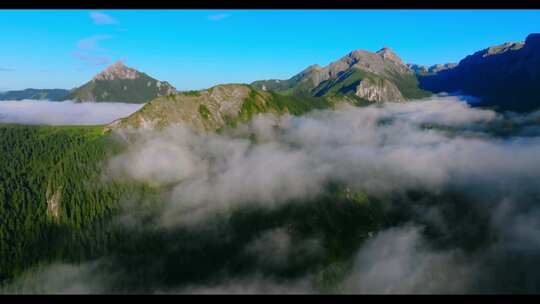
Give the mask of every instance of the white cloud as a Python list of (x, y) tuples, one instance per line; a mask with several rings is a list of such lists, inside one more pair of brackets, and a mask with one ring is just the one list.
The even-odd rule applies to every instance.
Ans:
[(76, 103), (69, 101), (59, 102), (24, 100), (22, 101), (0, 101), (0, 123), (36, 124), (61, 125), (85, 125), (104, 124), (109, 123), (119, 118), (127, 116), (141, 108), (143, 104), (111, 103)]
[[(376, 194), (420, 186), (436, 190), (449, 184), (461, 182), (467, 185), (485, 181), (493, 176), (508, 176), (509, 185), (515, 175), (535, 174), (540, 167), (531, 164), (540, 163), (540, 139), (530, 139), (531, 143), (513, 146), (510, 142), (486, 139), (484, 135), (450, 136), (443, 131), (422, 129), (422, 124), (435, 124), (447, 127), (458, 127), (465, 131), (498, 119), (494, 111), (473, 109), (453, 97), (433, 100), (362, 108), (348, 107), (340, 110), (315, 112), (301, 117), (285, 116), (277, 118), (270, 114), (260, 115), (236, 132), (254, 133), (262, 142), (256, 144), (235, 135), (197, 134), (182, 126), (174, 126), (163, 132), (141, 134), (128, 152), (113, 159), (111, 165), (116, 173), (122, 176), (139, 180), (162, 183), (177, 183), (171, 194), (171, 211), (163, 215), (167, 224), (188, 215), (188, 220), (194, 220), (210, 211), (244, 203), (259, 204), (270, 207), (294, 199), (301, 199), (317, 196), (327, 181), (343, 181), (353, 188)], [(279, 132), (274, 129), (277, 120), (281, 128)], [(510, 159), (502, 164), (498, 159)]]
[(343, 284), (344, 293), (365, 294), (423, 294), (446, 293), (463, 293), (474, 278), (475, 269), (471, 265), (467, 267), (458, 251), (438, 251), (431, 250), (427, 247), (418, 227), (409, 226), (390, 229), (380, 232), (367, 242), (358, 252), (355, 259), (355, 264), (350, 274)]
[(111, 57), (103, 52), (106, 50), (102, 48), (98, 45), (100, 41), (112, 39), (112, 35), (96, 35), (82, 39), (77, 42), (77, 50), (72, 53), (73, 56), (84, 62), (88, 63), (92, 65), (100, 65), (107, 64), (111, 61)]
[(234, 279), (207, 286), (192, 286), (176, 291), (169, 291), (165, 293), (182, 294), (309, 294), (318, 292), (313, 287), (309, 280), (305, 279), (278, 283), (271, 278), (267, 278), (257, 275), (256, 276), (239, 279)]
[(84, 62), (88, 63), (92, 65), (102, 65), (110, 63), (112, 60), (110, 56), (106, 55), (95, 55), (82, 52), (78, 51), (76, 51), (71, 54), (75, 57), (79, 59)]
[[(357, 252), (352, 271), (340, 287), (344, 293), (399, 293), (536, 292), (540, 276), (535, 270), (540, 261), (540, 209), (538, 205), (540, 194), (540, 133), (539, 112), (525, 115), (498, 114), (490, 110), (472, 108), (455, 97), (437, 97), (403, 104), (391, 103), (361, 108), (347, 107), (333, 111), (316, 111), (300, 117), (261, 115), (230, 133), (217, 134), (197, 133), (178, 125), (162, 132), (141, 133), (127, 152), (112, 159), (109, 168), (124, 178), (146, 181), (166, 182), (172, 188), (165, 200), (160, 223), (167, 228), (209, 220), (213, 214), (248, 205), (269, 209), (297, 200), (309, 202), (329, 182), (337, 182), (379, 198), (389, 204), (388, 196), (406, 197), (411, 189), (435, 196), (427, 199), (429, 207), (405, 200), (416, 215), (408, 217), (415, 225), (379, 231)], [(284, 260), (282, 256), (267, 257), (265, 252), (287, 252), (292, 240), (279, 230), (254, 242), (248, 249), (267, 263), (280, 265)], [(192, 286), (193, 292), (274, 292), (260, 288), (255, 275), (252, 280), (229, 280), (217, 285)], [(435, 225), (443, 235), (434, 242), (426, 237), (418, 225)], [(486, 241), (471, 251), (462, 242), (478, 244)], [(302, 287), (305, 292), (315, 292), (309, 284)], [(256, 143), (247, 139), (250, 134), (255, 134)], [(471, 216), (477, 211), (481, 213), (478, 218)], [(507, 134), (510, 124), (514, 133)], [(446, 210), (449, 204), (457, 210)], [(451, 203), (441, 202), (447, 198)]]
[(96, 35), (82, 39), (77, 42), (77, 48), (81, 49), (82, 50), (101, 50), (101, 49), (98, 45), (99, 41), (112, 39), (112, 35)]
[(113, 24), (117, 24), (118, 22), (117, 20), (109, 15), (103, 13), (97, 12), (91, 12), (90, 15), (91, 18), (95, 24), (100, 25)]
[(225, 14), (221, 13), (222, 14), (209, 15), (207, 18), (212, 21), (217, 21), (222, 20), (231, 16), (229, 14)]
[[(171, 232), (181, 224), (197, 222), (208, 228), (215, 211), (226, 211), (244, 204), (270, 209), (295, 199), (306, 201), (319, 193), (328, 181), (335, 181), (382, 198), (390, 193), (399, 195), (419, 189), (435, 196), (424, 209), (414, 204), (415, 216), (407, 216), (407, 224), (374, 232), (365, 243), (361, 243), (336, 291), (347, 293), (408, 293), (535, 292), (540, 278), (535, 266), (540, 262), (540, 210), (537, 203), (540, 196), (540, 133), (509, 136), (493, 136), (493, 131), (512, 122), (518, 130), (523, 126), (538, 126), (538, 113), (527, 115), (498, 115), (494, 111), (471, 108), (453, 96), (399, 104), (385, 104), (361, 108), (347, 107), (334, 111), (316, 111), (300, 117), (261, 115), (230, 133), (197, 133), (183, 126), (175, 126), (163, 131), (140, 131), (124, 152), (111, 159), (107, 167), (113, 178), (130, 179), (166, 184), (168, 189), (163, 195), (163, 206), (151, 228)], [(280, 270), (288, 265), (290, 256), (298, 256), (297, 249), (316, 257), (323, 247), (318, 239), (298, 239), (282, 226), (271, 229), (244, 243), (244, 252), (260, 267), (246, 273), (226, 275), (224, 280), (219, 268), (204, 282), (183, 282), (181, 286), (150, 286), (148, 292), (211, 293), (315, 293), (320, 291), (313, 283), (314, 272), (286, 282), (258, 270), (267, 267)], [(90, 292), (99, 292), (112, 285), (105, 279), (96, 287), (97, 278), (88, 278), (86, 270), (78, 273), (68, 266), (63, 277), (52, 271), (46, 274), (63, 279), (52, 287), (62, 290), (87, 290), (83, 283), (88, 282)], [(482, 227), (471, 214), (477, 206), (488, 218), (488, 231), (481, 242), (495, 234), (495, 241), (472, 251), (463, 249), (457, 244)], [(463, 195), (466, 206), (455, 213), (442, 208), (438, 195), (446, 191)], [(422, 226), (436, 222), (443, 233), (443, 246), (426, 237)], [(140, 258), (152, 265), (160, 265), (159, 258), (172, 258), (165, 249), (162, 255)], [(123, 273), (118, 272), (100, 269), (106, 278), (122, 283)], [(460, 239), (445, 247), (447, 237)], [(229, 233), (220, 231), (219, 238), (229, 238)], [(255, 133), (256, 142), (245, 139)], [(436, 125), (441, 128), (425, 128), (424, 124)], [(455, 199), (452, 195), (449, 199), (454, 207)]]

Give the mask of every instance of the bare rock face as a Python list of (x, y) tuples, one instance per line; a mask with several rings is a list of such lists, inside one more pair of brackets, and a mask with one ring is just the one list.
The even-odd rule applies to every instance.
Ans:
[(381, 80), (373, 80), (366, 78), (360, 82), (356, 89), (356, 96), (367, 100), (373, 102), (381, 103), (386, 101), (399, 102), (404, 102), (405, 99), (397, 87), (391, 82), (385, 79)]
[(60, 187), (54, 190), (51, 184), (49, 184), (47, 190), (46, 194), (47, 204), (47, 213), (53, 220), (58, 221), (60, 214), (60, 205), (62, 197), (62, 188)]
[(498, 54), (504, 53), (508, 51), (513, 51), (521, 49), (524, 45), (524, 43), (522, 42), (508, 42), (501, 45), (489, 47), (482, 55), (482, 57), (485, 57)]
[(136, 70), (128, 67), (124, 65), (123, 61), (117, 61), (106, 69), (98, 74), (93, 78), (96, 80), (109, 80), (124, 79), (128, 79), (132, 80), (138, 78), (140, 73)]
[(377, 50), (377, 54), (378, 54), (384, 59), (389, 60), (399, 65), (401, 65), (403, 66), (404, 64), (401, 59), (392, 49), (388, 47), (385, 47), (378, 51)]

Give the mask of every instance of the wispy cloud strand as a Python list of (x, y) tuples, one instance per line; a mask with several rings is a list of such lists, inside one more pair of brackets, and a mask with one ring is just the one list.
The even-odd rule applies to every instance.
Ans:
[(77, 47), (80, 49), (87, 50), (94, 49), (92, 50), (100, 49), (98, 45), (98, 42), (102, 40), (108, 40), (112, 38), (112, 36), (108, 35), (96, 35), (82, 39), (77, 42)]
[(208, 19), (212, 21), (217, 21), (222, 20), (231, 16), (228, 14), (214, 14), (216, 15), (212, 15), (208, 16)]
[(110, 56), (104, 55), (96, 55), (88, 54), (78, 51), (76, 51), (72, 53), (74, 57), (82, 61), (92, 65), (102, 65), (110, 63), (112, 60)]
[(109, 15), (103, 13), (97, 12), (92, 12), (91, 11), (90, 16), (94, 23), (98, 25), (117, 24), (118, 22), (116, 19)]
[(112, 35), (96, 35), (82, 39), (77, 42), (77, 50), (72, 53), (74, 57), (84, 62), (88, 63), (92, 65), (102, 65), (111, 62), (111, 57), (103, 53), (104, 49), (99, 46), (99, 41), (112, 39)]

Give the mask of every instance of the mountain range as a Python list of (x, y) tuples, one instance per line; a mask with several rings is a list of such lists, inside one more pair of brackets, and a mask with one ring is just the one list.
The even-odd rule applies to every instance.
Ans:
[(443, 70), (454, 68), (458, 64), (454, 63), (448, 63), (444, 64), (437, 64), (430, 66), (414, 64), (408, 64), (407, 66), (417, 74), (422, 75), (426, 75), (435, 74)]
[[(247, 84), (220, 84), (204, 90), (179, 92), (174, 87), (116, 61), (84, 85), (72, 90), (29, 90), (6, 92), (16, 99), (74, 100), (78, 102), (119, 101), (144, 104), (139, 110), (108, 125), (67, 126), (0, 124), (0, 257), (0, 293), (25, 293), (27, 286), (45, 292), (142, 293), (200, 291), (191, 286), (219, 286), (222, 281), (234, 283), (230, 290), (250, 291), (250, 280), (267, 291), (288, 292), (272, 282), (313, 286), (313, 293), (348, 292), (343, 288), (365, 275), (361, 291), (375, 292), (371, 286), (398, 293), (402, 285), (411, 286), (413, 292), (430, 292), (422, 286), (453, 285), (466, 280), (474, 293), (538, 293), (540, 253), (535, 234), (538, 195), (535, 168), (538, 136), (528, 122), (511, 130), (517, 119), (489, 122), (494, 112), (459, 108), (424, 113), (441, 126), (424, 123), (416, 111), (393, 124), (392, 117), (403, 117), (381, 108), (353, 112), (348, 105), (359, 106), (390, 102), (404, 103), (439, 92), (459, 92), (480, 97), (484, 106), (527, 111), (540, 107), (538, 90), (540, 35), (532, 33), (524, 42), (510, 43), (484, 49), (456, 63), (426, 66), (405, 63), (388, 46), (376, 52), (355, 50), (324, 67), (312, 65), (287, 80), (262, 80)], [(241, 127), (218, 135), (225, 128), (239, 125), (262, 113), (301, 115), (313, 110), (330, 109), (343, 105), (345, 109), (292, 120), (283, 128), (253, 123), (253, 130)], [(126, 132), (107, 132), (119, 129), (160, 129), (180, 122), (202, 132), (185, 132), (181, 128), (155, 132), (136, 132), (133, 142)], [(470, 110), (478, 124), (444, 125), (446, 115), (467, 119)]]
[(290, 78), (283, 80), (276, 79), (256, 81), (249, 85), (239, 84), (219, 85), (206, 90), (185, 92), (159, 97), (148, 103), (139, 111), (126, 118), (114, 122), (107, 128), (160, 128), (171, 124), (183, 122), (198, 130), (215, 130), (247, 120), (257, 113), (266, 112), (302, 114), (307, 111), (318, 108), (330, 108), (342, 103), (361, 105), (384, 102), (405, 102), (412, 99), (422, 98), (438, 92), (457, 92), (481, 98), (481, 105), (497, 107), (502, 110), (527, 111), (537, 109), (540, 105), (540, 96), (537, 92), (540, 50), (539, 35), (531, 34), (524, 43), (508, 43), (483, 50), (465, 58), (457, 64), (452, 63), (423, 66), (404, 63), (396, 53), (387, 47), (375, 52), (356, 50), (324, 67), (312, 65)]
[(269, 91), (261, 90), (251, 85), (241, 84), (228, 84), (215, 86), (205, 90), (184, 92), (159, 97), (144, 105), (142, 109), (125, 118), (117, 120), (109, 125), (106, 129), (120, 129), (125, 128), (160, 129), (176, 123), (184, 123), (197, 130), (215, 131), (228, 126), (233, 127), (239, 123), (245, 122), (257, 114), (268, 112), (279, 114), (288, 113), (295, 115), (300, 115), (311, 110), (332, 108), (338, 104), (348, 103), (354, 105), (361, 105), (361, 100), (350, 96), (317, 97), (284, 95)]
[[(487, 48), (466, 57), (457, 64), (451, 63), (428, 66), (413, 64), (405, 64), (391, 48), (385, 47), (376, 52), (361, 50), (355, 50), (324, 67), (314, 64), (288, 79), (276, 79), (253, 81), (247, 90), (256, 90), (259, 95), (266, 96), (268, 91), (274, 96), (278, 95), (299, 98), (346, 98), (348, 102), (359, 104), (368, 104), (392, 101), (401, 102), (426, 97), (434, 93), (447, 92), (474, 96), (482, 100), (478, 105), (491, 107), (499, 110), (530, 111), (540, 107), (540, 96), (537, 89), (540, 85), (540, 34), (530, 34), (524, 42), (511, 42)], [(59, 100), (73, 100), (79, 102), (99, 102), (108, 101), (132, 103), (146, 103), (156, 99), (155, 106), (168, 97), (179, 93), (172, 85), (165, 81), (161, 81), (127, 66), (119, 60), (110, 66), (83, 85), (70, 91), (57, 89), (51, 90), (43, 90), (29, 89), (21, 91), (12, 91), (0, 94), (0, 100), (40, 99)], [(169, 98), (173, 100), (187, 98), (185, 93)], [(207, 95), (202, 91), (196, 94)], [(213, 103), (208, 100), (208, 105)]]
[(60, 89), (39, 89), (30, 88), (22, 90), (13, 90), (5, 92), (0, 92), (0, 100), (45, 100), (58, 101), (62, 99), (70, 93), (70, 90)]
[(421, 87), (434, 92), (459, 92), (481, 98), (480, 105), (493, 107), (499, 110), (524, 111), (531, 111), (540, 108), (540, 34), (530, 34), (524, 42), (510, 42), (500, 45), (487, 48), (466, 57), (456, 66), (438, 71), (429, 75), (418, 74)]
[(386, 47), (376, 52), (371, 52), (363, 50), (356, 50), (324, 67), (317, 65), (312, 65), (288, 80), (270, 80), (256, 81), (251, 84), (260, 89), (274, 91), (286, 95), (306, 96), (317, 97), (343, 95), (350, 95), (369, 102), (379, 102), (394, 101), (401, 102), (411, 99), (429, 96), (431, 94), (419, 88), (415, 74), (399, 57), (394, 51)]

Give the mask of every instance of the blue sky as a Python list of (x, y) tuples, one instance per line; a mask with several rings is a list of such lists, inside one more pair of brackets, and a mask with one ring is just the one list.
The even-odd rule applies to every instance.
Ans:
[(200, 89), (221, 83), (244, 82), (270, 78), (287, 79), (311, 64), (325, 65), (356, 49), (377, 50), (385, 46), (393, 48), (404, 61), (425, 64), (456, 62), (467, 55), (491, 45), (512, 41), (523, 41), (528, 33), (540, 31), (540, 10), (223, 10), (0, 10), (0, 90), (33, 88), (70, 88), (81, 85), (109, 64), (117, 60), (125, 60), (126, 64), (161, 80), (167, 80), (179, 89)]

